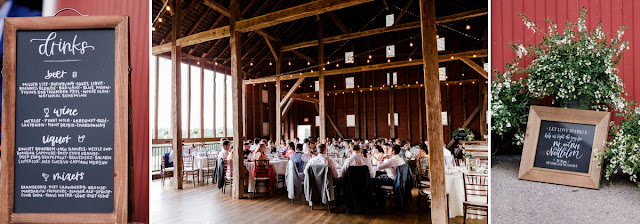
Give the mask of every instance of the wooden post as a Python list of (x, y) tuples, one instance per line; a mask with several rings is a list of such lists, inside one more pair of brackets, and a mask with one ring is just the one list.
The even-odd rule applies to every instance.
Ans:
[[(227, 98), (227, 88), (229, 88), (227, 85), (227, 79), (228, 75), (224, 75), (224, 79), (223, 84), (224, 88), (223, 95), (224, 108), (223, 115), (223, 136), (225, 137), (229, 137), (227, 132), (228, 126), (227, 127), (228, 121), (228, 112), (227, 114), (228, 108), (227, 110), (228, 105)], [(237, 112), (236, 113), (240, 111), (238, 110), (233, 110)], [(240, 129), (233, 129), (236, 130), (241, 130), (242, 128)], [(232, 94), (236, 93), (235, 92), (234, 93), (232, 89)], [(240, 99), (235, 97), (234, 97), (234, 99)], [(232, 79), (232, 83), (233, 81), (235, 79)], [(239, 109), (241, 108), (237, 108), (235, 109)], [(242, 80), (239, 81), (242, 82)], [(242, 119), (242, 117), (239, 118)]]
[(191, 65), (192, 64), (188, 63), (187, 76), (187, 108), (184, 108), (186, 113), (187, 113), (187, 139), (191, 138), (190, 133), (191, 129), (191, 122), (190, 124), (191, 118), (191, 112), (190, 114), (191, 108), (191, 88), (192, 90), (191, 83)]
[(436, 31), (435, 4), (434, 0), (420, 0), (420, 8), (422, 48), (424, 72), (425, 92), (425, 99), (427, 111), (427, 132), (429, 141), (430, 161), (430, 169), (432, 196), (431, 218), (432, 223), (439, 224), (448, 223), (449, 219), (447, 209), (444, 166), (443, 143), (443, 129), (441, 120), (440, 85), (438, 74), (438, 58), (436, 46)]
[(154, 130), (155, 136), (154, 134), (155, 139), (159, 139), (158, 134), (159, 134), (158, 129), (158, 112), (159, 92), (159, 57), (157, 56), (155, 57), (156, 65), (156, 71), (155, 78), (156, 76), (155, 85), (155, 90), (154, 109), (154, 120), (155, 118), (154, 125)]
[[(390, 88), (388, 92), (389, 94), (389, 122), (390, 138), (396, 138), (395, 127), (395, 103), (394, 90), (391, 88)], [(392, 82), (390, 85), (390, 87), (392, 86)]]
[(181, 52), (181, 47), (176, 45), (174, 41), (181, 37), (181, 24), (182, 20), (181, 16), (182, 0), (175, 0), (173, 6), (175, 10), (174, 15), (172, 18), (172, 46), (171, 50), (172, 68), (172, 82), (173, 86), (172, 91), (172, 108), (171, 106), (172, 114), (172, 145), (174, 153), (174, 173), (176, 186), (176, 189), (182, 189), (183, 182), (182, 175), (183, 169), (182, 146), (182, 135), (181, 96), (181, 61), (182, 57)]
[(325, 70), (324, 55), (324, 44), (322, 40), (323, 34), (322, 15), (319, 15), (318, 26), (317, 24), (318, 47), (318, 60), (319, 66), (318, 70), (319, 76), (319, 116), (320, 120), (319, 129), (319, 135), (320, 139), (326, 139), (326, 120), (325, 85), (324, 68)]
[[(424, 108), (420, 107), (418, 109), (418, 116), (419, 128), (420, 142), (422, 143), (424, 142), (424, 138), (423, 127), (424, 127), (422, 111), (422, 109)], [(418, 105), (422, 106), (422, 98), (419, 93), (417, 96), (418, 100)]]
[(200, 70), (200, 133), (200, 138), (204, 138), (204, 70), (202, 65), (199, 66)]
[(213, 130), (214, 134), (213, 137), (217, 137), (216, 117), (216, 88), (217, 82), (216, 84), (217, 74), (217, 67), (214, 66), (213, 69), (213, 77), (214, 75), (213, 82), (213, 104)]
[[(368, 124), (367, 115), (367, 111), (366, 96), (366, 92), (362, 92), (363, 105), (364, 121), (364, 138), (367, 139), (368, 139), (368, 133), (367, 122)], [(365, 88), (366, 88), (366, 81), (365, 83), (366, 76), (364, 72), (363, 73), (363, 78), (362, 87)]]
[(240, 16), (240, 0), (231, 0), (230, 9), (231, 13), (230, 24), (231, 68), (232, 88), (233, 99), (237, 99), (232, 101), (233, 119), (233, 159), (233, 177), (232, 198), (235, 199), (243, 198), (244, 188), (243, 173), (241, 167), (244, 168), (243, 159), (243, 152), (242, 148), (243, 136), (241, 130), (243, 130), (242, 114), (240, 113), (241, 105), (240, 101), (238, 100), (243, 98), (242, 92), (244, 76), (241, 70), (241, 62), (239, 57), (241, 57), (241, 33), (235, 30), (236, 22)]
[[(355, 137), (357, 138), (361, 138), (360, 129), (360, 116), (359, 109), (360, 111), (359, 100), (359, 92), (358, 94), (359, 88), (355, 88), (354, 92), (353, 90), (354, 103), (354, 107), (355, 127)], [(354, 74), (354, 86), (356, 82), (355, 80), (356, 78)]]
[(276, 143), (280, 142), (282, 138), (282, 109), (281, 105), (282, 105), (281, 99), (282, 87), (282, 83), (280, 78), (281, 68), (281, 60), (279, 60), (281, 54), (280, 50), (277, 51), (276, 64), (276, 94), (275, 92), (276, 98), (276, 107), (275, 105), (276, 111)]

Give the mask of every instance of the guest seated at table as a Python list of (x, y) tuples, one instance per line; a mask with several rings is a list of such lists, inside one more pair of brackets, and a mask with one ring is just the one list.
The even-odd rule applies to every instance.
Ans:
[(268, 148), (267, 148), (269, 153), (275, 153), (277, 149), (276, 146), (272, 140), (269, 140), (267, 146), (268, 144)]
[(316, 143), (312, 142), (310, 142), (307, 149), (308, 154), (309, 154), (314, 156), (318, 154), (318, 152), (316, 148)]
[(401, 147), (396, 144), (391, 151), (391, 156), (387, 159), (378, 164), (378, 170), (385, 170), (387, 175), (382, 175), (375, 178), (377, 185), (382, 185), (393, 186), (396, 175), (396, 168), (400, 166), (405, 164), (405, 161), (396, 154), (400, 153)]
[[(294, 153), (296, 152), (296, 148), (294, 142), (289, 142), (288, 148), (286, 152), (285, 157), (290, 158), (291, 158), (290, 156)], [(302, 151), (302, 148), (301, 149)]]
[(277, 151), (282, 153), (284, 156), (284, 154), (288, 149), (286, 142), (284, 139), (281, 139), (281, 140), (277, 147)]
[(333, 161), (326, 156), (327, 152), (326, 145), (322, 144), (318, 144), (318, 150), (319, 154), (316, 156), (310, 159), (306, 164), (305, 170), (306, 169), (307, 169), (312, 165), (317, 165), (319, 164), (324, 165), (328, 165), (329, 168), (332, 172), (334, 180), (335, 179), (339, 178), (338, 173), (336, 167)]
[(250, 151), (253, 152), (257, 149), (256, 148), (258, 145), (260, 141), (260, 139), (259, 138), (255, 138), (253, 142), (253, 144), (250, 148)]
[(421, 142), (420, 147), (418, 152), (416, 155), (416, 160), (418, 167), (422, 167), (423, 169), (427, 169), (428, 167), (429, 158), (428, 151), (428, 147), (426, 144), (422, 143)]
[(372, 167), (368, 159), (364, 157), (359, 146), (356, 145), (352, 150), (352, 156), (350, 157), (345, 160), (341, 171), (341, 176), (344, 177), (347, 172), (348, 168), (351, 166), (367, 166), (370, 171), (371, 177), (372, 179), (375, 175), (375, 171)]
[(196, 151), (195, 145), (193, 144), (189, 145), (191, 146), (183, 146), (183, 157), (190, 156), (194, 156)]
[(258, 160), (268, 160), (268, 158), (266, 154), (266, 145), (263, 143), (259, 143), (254, 152), (252, 156), (252, 159), (253, 161)]
[(218, 158), (226, 159), (228, 156), (229, 155), (230, 143), (229, 141), (224, 141), (222, 144), (223, 149), (222, 149), (218, 155)]
[[(296, 151), (290, 155), (290, 160), (296, 164), (297, 169), (299, 173), (303, 173), (305, 167), (307, 162), (311, 159), (311, 157), (303, 152), (303, 146), (302, 144), (298, 144), (295, 148), (296, 148)], [(291, 142), (291, 145), (293, 145), (293, 142)]]
[(308, 148), (310, 141), (308, 138), (305, 138), (303, 141), (303, 151), (306, 153), (308, 153)]
[(249, 142), (245, 142), (243, 145), (243, 155), (244, 159), (251, 158), (250, 155), (251, 155), (250, 146), (251, 148), (251, 143)]
[(371, 157), (374, 165), (376, 165), (384, 160), (384, 156), (385, 156), (383, 149), (380, 145), (376, 145), (374, 150), (372, 150)]
[(385, 156), (389, 156), (392, 155), (392, 147), (390, 143), (384, 143), (383, 145), (383, 149)]

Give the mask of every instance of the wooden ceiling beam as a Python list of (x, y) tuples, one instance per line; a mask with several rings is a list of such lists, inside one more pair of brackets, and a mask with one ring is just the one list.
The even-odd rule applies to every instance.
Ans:
[[(383, 33), (399, 31), (408, 29), (419, 28), (421, 23), (418, 21), (416, 22), (411, 22), (403, 24), (363, 31), (359, 32), (340, 35), (331, 37), (323, 38), (323, 43), (332, 43), (347, 40), (363, 37), (370, 36)], [(478, 9), (448, 16), (438, 17), (436, 23), (444, 23), (471, 18), (488, 14), (487, 13), (487, 9)], [(312, 40), (282, 47), (282, 51), (284, 52), (308, 47), (317, 46), (317, 40)]]
[(306, 78), (302, 77), (297, 80), (288, 92), (281, 101), (285, 101), (289, 100), (289, 98), (297, 89), (304, 80)]
[(484, 68), (476, 63), (472, 60), (469, 58), (461, 58), (460, 60), (462, 61), (469, 66), (474, 70), (484, 77), (486, 79), (488, 79), (488, 72), (484, 70)]
[(296, 20), (324, 13), (341, 9), (360, 4), (373, 1), (374, 0), (319, 0), (306, 3), (300, 5), (274, 12), (249, 19), (237, 21), (238, 31), (243, 32), (248, 32)]
[[(322, 72), (327, 76), (345, 74), (368, 71), (412, 66), (421, 65), (423, 61), (422, 59), (415, 59), (411, 61), (406, 60), (394, 62), (384, 63), (369, 65), (340, 69), (329, 70)], [(438, 56), (438, 62), (444, 62), (458, 60), (462, 58), (473, 58), (473, 54), (476, 57), (488, 57), (487, 49), (483, 50), (462, 52), (450, 54), (443, 54)], [(318, 77), (318, 70), (313, 72), (307, 72), (296, 74), (281, 75), (281, 80), (289, 80), (304, 77), (306, 78), (311, 77)], [(269, 82), (274, 82), (276, 77), (264, 77), (256, 79), (245, 80), (245, 84), (249, 84)]]
[(398, 24), (399, 20), (405, 15), (408, 9), (413, 1), (414, 0), (409, 0), (405, 5), (402, 10), (397, 16), (393, 24)]
[(350, 31), (346, 26), (337, 16), (334, 12), (328, 12), (327, 14), (329, 17), (338, 28), (345, 34), (350, 33)]
[(264, 36), (263, 36), (265, 41), (271, 52), (276, 61), (277, 61), (281, 60), (279, 59), (276, 51), (270, 41), (268, 37)]

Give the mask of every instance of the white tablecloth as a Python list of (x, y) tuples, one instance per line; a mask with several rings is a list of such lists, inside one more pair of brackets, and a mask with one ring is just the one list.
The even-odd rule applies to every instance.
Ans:
[[(194, 161), (193, 165), (195, 170), (199, 170), (199, 181), (204, 181), (202, 168), (204, 168), (208, 166), (208, 161), (206, 156), (194, 156)], [(213, 167), (213, 164), (212, 165)]]
[[(449, 195), (448, 202), (449, 200), (449, 214), (450, 218), (464, 215), (463, 206), (463, 202), (465, 199), (463, 172), (458, 170), (454, 172), (445, 171), (446, 191)], [(480, 201), (484, 202), (485, 198), (483, 197), (474, 196), (474, 198), (470, 198), (471, 201)], [(482, 218), (474, 215), (468, 215), (467, 218), (471, 218), (473, 219), (478, 218)]]
[[(286, 172), (287, 160), (270, 160), (269, 164), (272, 165), (276, 174), (276, 179), (278, 175), (285, 175)], [(254, 192), (255, 190), (255, 180), (252, 174), (251, 173), (256, 163), (252, 162), (245, 161), (244, 164), (249, 174), (247, 180), (248, 178), (248, 192)], [(278, 181), (276, 180), (269, 180), (272, 181)]]

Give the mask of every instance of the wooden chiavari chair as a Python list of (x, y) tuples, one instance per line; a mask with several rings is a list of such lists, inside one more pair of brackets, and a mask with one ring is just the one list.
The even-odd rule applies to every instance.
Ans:
[[(463, 203), (464, 219), (463, 223), (466, 223), (467, 214), (469, 214), (486, 217), (488, 213), (488, 175), (470, 174), (463, 174), (464, 183), (465, 199)], [(483, 198), (484, 201), (471, 201), (470, 196), (478, 198)], [(469, 213), (469, 211), (473, 211), (475, 213)]]

